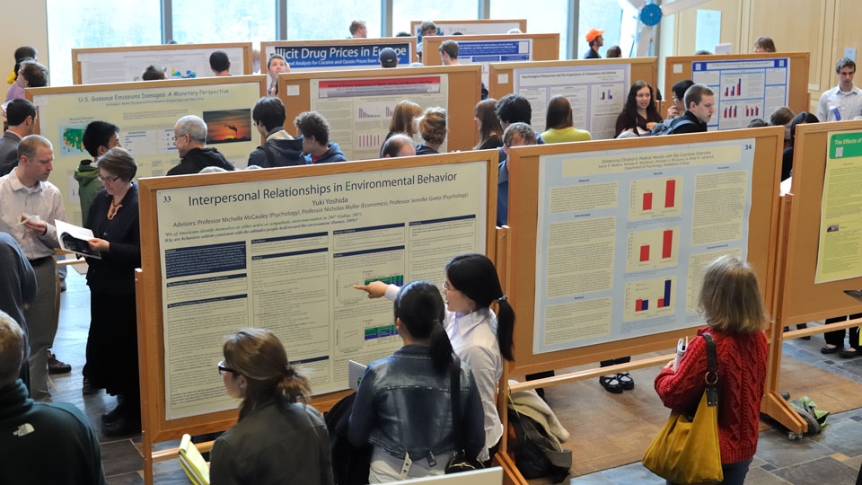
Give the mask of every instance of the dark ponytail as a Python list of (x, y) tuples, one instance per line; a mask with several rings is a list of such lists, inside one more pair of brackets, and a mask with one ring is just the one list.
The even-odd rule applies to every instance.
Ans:
[(432, 361), (435, 370), (438, 374), (445, 375), (450, 367), (453, 360), (453, 349), (445, 330), (442, 325), (445, 318), (445, 307), (440, 292), (437, 287), (430, 283), (423, 281), (416, 281), (408, 284), (400, 289), (395, 300), (394, 311), (395, 317), (400, 319), (412, 337), (422, 340), (429, 339)]
[(513, 337), (515, 318), (515, 314), (502, 290), (498, 275), (493, 263), (489, 258), (480, 254), (464, 254), (455, 257), (448, 263), (445, 269), (446, 275), (455, 290), (459, 291), (476, 304), (477, 310), (489, 308), (492, 303), (497, 302), (498, 306), (497, 319), (498, 323), (497, 338), (501, 354), (507, 361), (514, 361), (513, 346)]

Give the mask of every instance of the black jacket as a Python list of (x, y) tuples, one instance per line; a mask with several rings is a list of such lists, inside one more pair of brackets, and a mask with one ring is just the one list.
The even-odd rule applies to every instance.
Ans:
[(294, 139), (284, 130), (277, 128), (267, 134), (267, 138), (264, 145), (258, 147), (249, 155), (248, 166), (256, 165), (265, 168), (305, 165), (306, 162), (302, 154), (302, 139)]
[(110, 251), (101, 253), (101, 259), (88, 258), (87, 282), (92, 292), (113, 295), (125, 295), (134, 294), (134, 269), (141, 266), (138, 197), (137, 184), (133, 184), (122, 200), (122, 206), (111, 221), (107, 217), (112, 198), (103, 187), (94, 197), (90, 210), (87, 227), (93, 231), (95, 237), (103, 239), (110, 243)]
[(167, 173), (168, 176), (177, 175), (195, 174), (200, 172), (204, 168), (211, 166), (216, 166), (228, 171), (235, 171), (234, 167), (216, 148), (195, 148), (188, 151), (178, 165), (170, 169)]

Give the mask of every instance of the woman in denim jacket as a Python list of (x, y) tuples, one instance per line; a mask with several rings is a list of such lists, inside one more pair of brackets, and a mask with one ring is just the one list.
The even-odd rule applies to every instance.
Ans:
[[(453, 361), (453, 350), (442, 324), (445, 317), (444, 305), (438, 289), (428, 282), (414, 282), (402, 287), (395, 300), (395, 326), (405, 345), (391, 356), (369, 364), (359, 386), (350, 418), (349, 437), (354, 447), (370, 443), (374, 446), (368, 483), (382, 483), (404, 479), (443, 474), (455, 451), (453, 418), (452, 419), (449, 369)], [(477, 386), (469, 367), (462, 362), (460, 377), (460, 402), (463, 420), (461, 425), (466, 457), (477, 458), (484, 446), (483, 413)]]

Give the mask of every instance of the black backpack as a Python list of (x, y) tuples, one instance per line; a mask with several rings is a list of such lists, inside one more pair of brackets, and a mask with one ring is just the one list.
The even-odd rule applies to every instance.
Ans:
[(533, 419), (516, 411), (510, 407), (508, 413), (510, 429), (509, 434), (509, 447), (514, 456), (516, 466), (524, 478), (529, 479), (544, 477), (549, 477), (553, 483), (560, 483), (568, 476), (572, 463), (572, 450), (563, 450), (555, 441), (548, 437), (545, 429)]
[(330, 448), (332, 456), (332, 462), (334, 481), (335, 485), (359, 485), (367, 483), (370, 469), (371, 456), (373, 451), (372, 445), (368, 444), (361, 447), (352, 447), (347, 436), (349, 420), (356, 394), (354, 393), (343, 398), (324, 415), (330, 439)]
[(684, 116), (678, 116), (677, 118), (657, 124), (652, 131), (652, 135), (656, 136), (673, 134), (678, 127), (691, 124), (695, 124), (695, 122)]

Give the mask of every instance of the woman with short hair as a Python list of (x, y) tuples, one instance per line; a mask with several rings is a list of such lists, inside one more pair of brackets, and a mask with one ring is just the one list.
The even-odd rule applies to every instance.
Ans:
[(440, 148), (444, 142), (448, 131), (446, 110), (440, 107), (433, 107), (425, 110), (418, 122), (419, 133), (424, 142), (416, 146), (416, 155), (438, 154)]
[(88, 241), (91, 249), (98, 252), (101, 259), (88, 257), (87, 283), (90, 288), (91, 321), (86, 348), (86, 365), (82, 374), (93, 389), (105, 388), (106, 392), (117, 396), (117, 407), (101, 416), (105, 436), (127, 435), (139, 431), (141, 424), (135, 286), (134, 272), (141, 264), (138, 200), (138, 187), (133, 181), (138, 167), (130, 153), (119, 146), (107, 151), (96, 163), (103, 188), (96, 194), (90, 207), (86, 227), (92, 230), (94, 237)]
[(242, 400), (237, 424), (217, 439), (212, 449), (210, 474), (212, 485), (228, 484), (233, 485), (253, 483), (257, 485), (296, 484), (333, 484), (333, 480), (328, 433), (322, 415), (306, 402), (312, 393), (308, 379), (300, 374), (289, 362), (283, 345), (272, 332), (262, 329), (246, 328), (229, 337), (223, 345), (224, 360), (217, 365), (228, 395)]
[[(734, 256), (726, 255), (715, 260), (706, 268), (699, 299), (700, 311), (708, 326), (699, 330), (698, 335), (709, 333), (715, 342), (718, 374), (718, 438), (725, 485), (742, 484), (756, 450), (759, 432), (759, 413), (765, 385), (768, 347), (764, 329), (769, 323), (754, 270), (746, 263)], [(704, 392), (707, 367), (706, 342), (704, 338), (695, 338), (689, 345), (675, 372), (672, 360), (655, 378), (655, 389), (665, 406), (677, 412), (693, 414)]]

